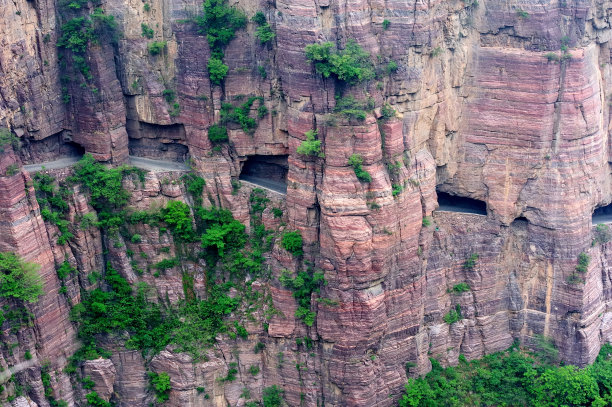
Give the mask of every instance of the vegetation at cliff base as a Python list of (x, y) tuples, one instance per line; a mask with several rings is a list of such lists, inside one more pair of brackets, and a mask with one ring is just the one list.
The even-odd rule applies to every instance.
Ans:
[(405, 387), (405, 392), (399, 400), (399, 407), (476, 406), (523, 406), (546, 407), (587, 406), (607, 406), (612, 404), (612, 345), (607, 344), (603, 346), (594, 364), (582, 369), (572, 366), (561, 366), (550, 364), (537, 353), (531, 354), (521, 349), (515, 344), (509, 350), (488, 355), (478, 360), (467, 362), (462, 355), (458, 366), (443, 368), (435, 359), (431, 359), (432, 371), (422, 378), (410, 378)]
[(350, 39), (343, 50), (337, 50), (332, 42), (328, 42), (321, 44), (311, 44), (306, 46), (305, 51), (307, 59), (314, 63), (315, 69), (317, 73), (322, 75), (326, 78), (333, 76), (339, 80), (352, 84), (374, 78), (375, 72), (369, 54), (365, 51), (352, 39)]
[(12, 298), (26, 302), (33, 303), (37, 301), (39, 296), (43, 294), (43, 285), (42, 280), (38, 272), (40, 266), (34, 263), (26, 262), (14, 253), (0, 252), (0, 297), (8, 298)]
[(156, 373), (152, 372), (148, 372), (149, 379), (150, 381), (150, 385), (156, 396), (157, 403), (163, 403), (169, 399), (169, 393), (171, 389), (170, 381), (170, 377), (167, 372)]

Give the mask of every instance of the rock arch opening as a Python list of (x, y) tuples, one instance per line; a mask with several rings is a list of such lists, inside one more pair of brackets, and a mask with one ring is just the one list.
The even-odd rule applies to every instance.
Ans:
[(486, 202), (470, 198), (453, 195), (445, 192), (437, 191), (439, 208), (438, 206), (438, 211), (464, 213), (482, 215), (487, 215), (487, 207)]
[(166, 161), (185, 162), (189, 156), (189, 148), (185, 145), (186, 139), (184, 126), (180, 124), (160, 125), (147, 123), (134, 120), (128, 120), (127, 124), (129, 156), (132, 156)]
[(288, 156), (284, 155), (276, 156), (254, 155), (247, 157), (246, 161), (242, 164), (242, 169), (239, 179), (285, 194), (287, 190)]
[(71, 134), (67, 131), (63, 131), (41, 140), (25, 139), (20, 154), (23, 164), (35, 164), (55, 161), (65, 159), (78, 159), (85, 154), (85, 149), (79, 144), (73, 141)]
[(592, 224), (601, 224), (612, 223), (612, 203), (605, 206), (602, 206), (595, 209), (592, 215)]

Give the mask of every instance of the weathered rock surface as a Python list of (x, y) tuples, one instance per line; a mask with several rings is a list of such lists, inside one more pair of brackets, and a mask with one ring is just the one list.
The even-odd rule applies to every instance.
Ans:
[[(147, 405), (153, 398), (145, 371), (169, 372), (172, 385), (170, 406), (244, 405), (243, 388), (256, 400), (267, 385), (280, 384), (289, 405), (388, 406), (398, 397), (407, 376), (428, 372), (430, 356), (453, 365), (461, 353), (471, 359), (508, 347), (515, 339), (537, 348), (539, 334), (552, 338), (565, 361), (583, 366), (594, 359), (602, 342), (612, 341), (612, 243), (591, 245), (594, 234), (590, 216), (595, 207), (611, 203), (609, 121), (611, 2), (607, 1), (452, 1), (277, 0), (274, 4), (244, 0), (234, 2), (250, 16), (263, 9), (277, 36), (267, 47), (254, 38), (254, 24), (240, 31), (224, 52), (229, 71), (223, 87), (213, 86), (207, 76), (208, 43), (189, 19), (200, 11), (201, 1), (150, 1), (150, 11), (144, 11), (142, 2), (107, 0), (101, 3), (107, 14), (115, 16), (122, 35), (117, 44), (93, 44), (86, 54), (95, 79), (83, 87), (76, 79), (69, 84), (70, 103), (62, 103), (62, 74), (57, 47), (59, 13), (53, 2), (0, 1), (0, 121), (24, 140), (21, 154), (0, 153), (0, 251), (13, 251), (40, 265), (46, 294), (32, 309), (35, 325), (10, 338), (22, 343), (13, 356), (2, 350), (1, 366), (18, 366), (27, 348), (51, 365), (54, 395), (73, 405), (84, 398), (61, 370), (79, 345), (69, 318), (69, 302), (77, 304), (90, 272), (103, 269), (106, 259), (132, 282), (144, 281), (156, 288), (159, 300), (179, 301), (183, 295), (181, 272), (172, 269), (158, 279), (133, 269), (176, 255), (159, 251), (172, 244), (167, 234), (146, 225), (135, 225), (133, 232), (142, 235), (141, 243), (119, 242), (150, 260), (132, 260), (98, 231), (74, 229), (75, 238), (66, 246), (56, 245), (57, 228), (42, 221), (28, 173), (6, 175), (9, 165), (52, 159), (68, 150), (53, 145), (70, 141), (104, 161), (125, 162), (128, 152), (180, 160), (188, 156), (206, 182), (204, 197), (209, 203), (231, 209), (237, 219), (248, 225), (250, 186), (236, 187), (243, 163), (250, 155), (288, 155), (287, 196), (268, 196), (285, 211), (281, 220), (264, 211), (265, 226), (300, 230), (305, 240), (305, 259), (324, 272), (327, 283), (320, 295), (338, 304), (314, 303), (319, 316), (311, 329), (294, 317), (296, 301), (277, 281), (257, 283), (282, 313), (272, 317), (265, 332), (259, 323), (249, 324), (249, 340), (221, 340), (203, 363), (167, 349), (147, 362), (138, 351), (125, 350), (119, 338), (107, 338), (113, 358), (85, 365), (100, 395), (125, 406)], [(306, 44), (325, 41), (343, 44), (352, 37), (373, 55), (381, 70), (392, 59), (399, 69), (370, 83), (343, 90), (359, 99), (373, 98), (378, 113), (385, 102), (397, 111), (396, 118), (381, 120), (372, 112), (363, 122), (331, 117), (338, 84), (315, 74), (304, 54)], [(230, 124), (230, 145), (216, 149), (207, 138), (207, 128), (218, 119), (221, 102), (242, 103), (241, 95), (262, 96), (268, 111), (251, 135)], [(191, 200), (174, 174), (148, 174), (144, 183), (126, 185), (132, 193), (131, 208), (143, 209), (175, 199)], [(488, 216), (437, 212), (436, 190), (481, 200), (487, 203)], [(307, 131), (317, 128), (326, 158), (313, 159), (295, 153)], [(297, 270), (298, 262), (277, 244), (268, 255), (267, 264), (276, 278), (282, 269)], [(30, 397), (43, 407), (47, 403), (39, 376), (42, 361), (18, 376), (32, 385)], [(155, 28), (154, 41), (168, 41), (163, 55), (150, 56), (140, 28), (143, 23)], [(584, 284), (568, 284), (580, 251), (592, 257)], [(66, 295), (61, 294), (55, 267), (66, 259), (80, 271), (65, 282)], [(373, 181), (361, 183), (347, 161), (352, 154), (360, 154)], [(93, 210), (77, 189), (70, 203), (71, 221)], [(205, 294), (204, 264), (192, 263), (197, 294)], [(444, 323), (444, 315), (459, 304), (463, 319), (451, 325)], [(316, 340), (313, 350), (303, 351), (294, 340), (307, 335)], [(232, 362), (239, 364), (236, 382), (221, 382)], [(167, 89), (175, 91), (179, 112), (163, 96)], [(452, 294), (454, 284), (468, 282), (471, 291)], [(463, 267), (472, 253), (480, 255), (474, 269)], [(255, 342), (266, 344), (264, 352), (253, 353)], [(246, 370), (253, 364), (261, 368), (255, 377)], [(56, 170), (53, 174), (63, 179), (70, 170)], [(406, 361), (415, 365), (406, 373)]]

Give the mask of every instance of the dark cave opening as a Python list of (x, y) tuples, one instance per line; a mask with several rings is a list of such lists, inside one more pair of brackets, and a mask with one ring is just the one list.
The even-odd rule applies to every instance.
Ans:
[(85, 153), (85, 149), (79, 144), (73, 141), (71, 135), (68, 131), (63, 131), (41, 140), (25, 139), (20, 154), (23, 164), (30, 164), (48, 162), (68, 158), (81, 158)]
[(128, 120), (126, 126), (129, 138), (128, 143), (129, 155), (139, 157), (178, 162), (185, 162), (189, 156), (189, 148), (184, 144), (186, 139), (184, 126), (182, 124), (160, 125), (147, 123), (134, 120)]
[(612, 223), (612, 203), (605, 206), (602, 206), (595, 209), (592, 215), (592, 224)]
[(258, 155), (248, 156), (247, 161), (243, 162), (240, 179), (282, 193), (286, 193), (287, 187), (288, 159), (288, 155), (274, 156)]
[(483, 215), (487, 215), (487, 211), (486, 202), (470, 198), (453, 195), (445, 192), (437, 191), (439, 207), (438, 211), (465, 213)]

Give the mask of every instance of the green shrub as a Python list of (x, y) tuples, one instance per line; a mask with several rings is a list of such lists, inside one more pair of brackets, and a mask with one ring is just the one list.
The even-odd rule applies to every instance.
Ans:
[(253, 22), (260, 26), (266, 24), (267, 22), (267, 20), (264, 13), (261, 11), (257, 11), (256, 13), (251, 19)]
[(95, 387), (95, 383), (91, 378), (90, 376), (86, 376), (82, 381), (83, 388), (86, 389), (92, 389)]
[(390, 61), (385, 68), (388, 75), (395, 73), (399, 68), (397, 63), (394, 61)]
[(32, 359), (32, 355), (30, 351), (28, 350), (26, 350), (24, 354), (24, 359), (26, 360), (30, 360)]
[(283, 234), (281, 243), (282, 243), (283, 248), (292, 254), (297, 257), (301, 256), (303, 253), (302, 245), (303, 245), (302, 237), (299, 231), (288, 231)]
[(211, 82), (215, 84), (220, 85), (224, 79), (228, 75), (229, 67), (223, 63), (221, 59), (211, 57), (208, 62), (208, 69), (209, 75)]
[(249, 368), (249, 373), (254, 376), (256, 376), (260, 371), (260, 369), (258, 365), (251, 365)]
[(375, 75), (373, 66), (370, 60), (370, 55), (366, 52), (352, 39), (348, 41), (344, 50), (339, 51), (335, 49), (333, 43), (329, 42), (321, 44), (311, 44), (305, 47), (305, 51), (307, 59), (314, 63), (316, 72), (327, 78), (333, 75), (339, 80), (346, 82), (351, 84), (374, 78)]
[(611, 240), (612, 235), (608, 226), (608, 225), (603, 224), (599, 224), (596, 226), (595, 237), (595, 241), (601, 244), (604, 244)]
[(149, 43), (147, 47), (148, 51), (150, 55), (157, 55), (161, 53), (161, 52), (165, 50), (167, 43), (166, 41), (154, 41), (150, 43)]
[(544, 57), (546, 57), (549, 62), (559, 61), (560, 57), (555, 53), (553, 52), (549, 52), (545, 54)]
[(284, 391), (278, 385), (274, 385), (269, 387), (264, 388), (262, 395), (262, 399), (264, 407), (281, 407), (283, 403), (283, 395), (282, 397)]
[(365, 120), (367, 116), (367, 112), (374, 108), (374, 103), (372, 99), (367, 100), (366, 102), (362, 102), (358, 101), (351, 96), (343, 97), (336, 96), (336, 104), (334, 110), (334, 112), (342, 115), (350, 119), (356, 119), (361, 121)]
[(470, 271), (474, 269), (479, 258), (479, 255), (476, 253), (472, 253), (466, 260), (463, 265), (463, 269)]
[(233, 7), (228, 6), (228, 0), (205, 0), (203, 6), (203, 14), (196, 17), (195, 22), (199, 28), (198, 33), (206, 35), (210, 47), (214, 55), (221, 60), (222, 57), (222, 51), (235, 36), (236, 31), (246, 26), (246, 16), (239, 10)]
[(310, 130), (305, 133), (306, 138), (297, 148), (297, 153), (304, 155), (323, 158), (324, 154), (321, 150), (321, 141), (315, 139), (318, 133), (316, 130)]
[(164, 222), (166, 222), (170, 228), (173, 234), (178, 240), (187, 242), (194, 241), (195, 235), (195, 231), (193, 227), (191, 212), (188, 205), (180, 201), (170, 201), (161, 212)]
[(303, 320), (307, 326), (312, 326), (316, 317), (316, 313), (311, 310), (311, 300), (313, 292), (320, 293), (320, 286), (327, 284), (323, 272), (300, 271), (295, 278), (291, 278), (291, 273), (286, 270), (282, 270), (279, 280), (283, 286), (292, 290), (294, 298), (298, 301), (298, 307), (295, 313), (296, 317)]
[(142, 37), (149, 38), (147, 39), (152, 39), (154, 35), (154, 30), (144, 23), (141, 23), (141, 33)]
[(112, 407), (111, 403), (108, 402), (101, 398), (97, 393), (98, 392), (91, 392), (86, 395), (86, 399), (89, 405), (95, 407)]
[(245, 230), (245, 226), (238, 221), (234, 219), (230, 211), (222, 209), (210, 208), (212, 209), (199, 208), (198, 215), (202, 221), (206, 223), (206, 232), (201, 236), (202, 247), (209, 249), (213, 249), (217, 255), (223, 257), (228, 250), (232, 251), (243, 248), (246, 243), (247, 237)]
[(163, 403), (169, 399), (169, 394), (171, 390), (170, 377), (167, 372), (156, 373), (152, 372), (148, 372), (151, 387), (155, 393), (157, 402)]
[(429, 217), (425, 216), (422, 220), (422, 225), (423, 227), (427, 227), (431, 226), (431, 219)]
[(68, 261), (64, 261), (56, 271), (57, 271), (58, 279), (63, 280), (70, 274), (76, 272), (76, 269), (69, 264)]
[(471, 290), (470, 286), (466, 283), (464, 281), (453, 286), (452, 291), (454, 293), (461, 293), (466, 292)]
[(283, 211), (279, 208), (272, 208), (272, 211), (274, 218), (281, 218), (283, 214)]
[(61, 34), (56, 45), (60, 48), (67, 49), (75, 53), (84, 53), (86, 50), (90, 40), (95, 40), (96, 38), (91, 20), (85, 17), (76, 17), (78, 18), (73, 18), (62, 25), (60, 29), (61, 30)]
[(387, 103), (386, 103), (382, 106), (381, 110), (381, 114), (385, 120), (392, 118), (396, 116), (396, 111)]
[(164, 259), (156, 263), (153, 267), (158, 270), (160, 271), (164, 271), (170, 269), (179, 265), (179, 261), (175, 258), (170, 258), (172, 259)]
[(443, 318), (444, 322), (450, 325), (462, 319), (461, 311), (461, 307), (458, 303), (455, 308), (456, 309), (452, 309), (446, 314), (445, 314)]
[(258, 66), (258, 71), (260, 75), (263, 79), (266, 79), (267, 77), (267, 73), (265, 67), (261, 66)]
[(257, 122), (254, 118), (250, 117), (251, 108), (256, 100), (259, 102), (259, 107), (263, 106), (264, 102), (262, 97), (250, 96), (246, 102), (241, 105), (236, 107), (229, 103), (222, 103), (220, 114), (222, 123), (232, 122), (240, 125), (242, 129), (245, 133), (251, 133), (257, 128)]
[(235, 380), (236, 378), (236, 374), (238, 373), (237, 364), (236, 362), (230, 362), (228, 366), (228, 371), (226, 375), (226, 377), (220, 379), (220, 381), (228, 381), (230, 382)]
[(209, 127), (208, 132), (208, 137), (211, 142), (216, 143), (220, 143), (225, 142), (229, 140), (228, 135), (227, 128), (219, 125), (214, 124)]
[(575, 269), (577, 272), (582, 273), (586, 273), (588, 270), (588, 266), (590, 262), (590, 258), (587, 253), (583, 252), (581, 252), (578, 257), (578, 263)]
[(255, 346), (254, 347), (254, 353), (258, 353), (264, 350), (265, 348), (265, 344), (261, 342), (257, 342)]
[(11, 148), (15, 151), (18, 151), (20, 149), (20, 145), (19, 138), (12, 133), (8, 129), (4, 128), (0, 128), (0, 153), (3, 153), (7, 147)]
[(151, 9), (150, 4), (148, 3), (144, 3), (144, 4), (143, 8), (145, 12), (149, 12)]
[(355, 174), (360, 181), (368, 183), (372, 181), (371, 175), (367, 171), (362, 168), (363, 161), (363, 157), (358, 154), (353, 154), (349, 157), (348, 164), (353, 167)]
[(389, 20), (385, 19), (384, 21), (383, 19), (382, 26), (385, 31), (386, 30), (388, 29), (391, 23)]
[(530, 16), (528, 12), (523, 10), (519, 8), (516, 13), (519, 18), (525, 19), (529, 19)]
[(43, 294), (43, 281), (38, 273), (39, 265), (34, 263), (30, 263), (25, 261), (13, 253), (0, 252), (0, 297), (9, 298), (13, 298), (31, 303), (37, 302), (39, 296)]
[(272, 30), (270, 25), (267, 22), (256, 29), (255, 35), (259, 40), (261, 44), (264, 44), (273, 40), (276, 35)]
[(174, 102), (176, 95), (175, 91), (172, 89), (165, 89), (162, 93), (162, 95), (168, 104)]

